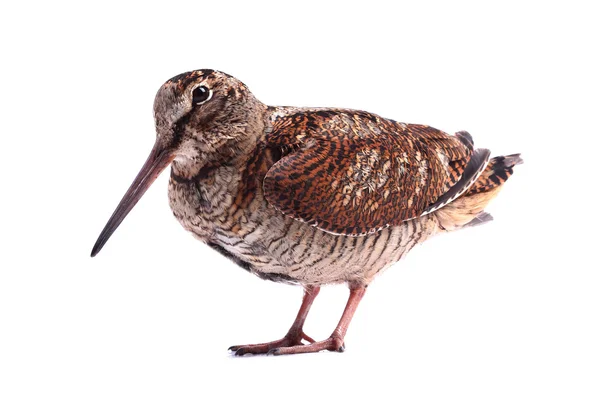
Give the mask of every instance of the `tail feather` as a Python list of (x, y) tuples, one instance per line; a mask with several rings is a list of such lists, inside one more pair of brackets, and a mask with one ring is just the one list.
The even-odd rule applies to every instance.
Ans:
[(434, 212), (438, 219), (441, 230), (449, 231), (467, 227), (477, 226), (492, 220), (492, 216), (483, 210), (493, 198), (497, 195), (503, 184), (513, 173), (513, 168), (523, 162), (519, 154), (505, 156), (499, 156), (491, 159), (481, 174), (471, 186), (460, 197)]
[(494, 219), (492, 215), (486, 212), (479, 212), (481, 213), (477, 214), (475, 218), (463, 226), (466, 227), (472, 227), (477, 226), (490, 222)]
[(499, 156), (491, 159), (486, 168), (476, 181), (465, 194), (467, 196), (491, 190), (493, 188), (502, 185), (513, 173), (514, 166), (524, 163), (519, 154), (512, 154), (514, 155), (503, 156)]

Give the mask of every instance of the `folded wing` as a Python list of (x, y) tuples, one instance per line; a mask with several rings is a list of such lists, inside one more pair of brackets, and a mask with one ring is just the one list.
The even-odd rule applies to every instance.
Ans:
[(361, 235), (372, 233), (389, 226), (394, 226), (443, 206), (464, 192), (484, 168), (489, 158), (489, 152), (479, 150), (474, 154), (472, 138), (467, 132), (460, 132), (452, 136), (429, 126), (397, 123), (365, 112), (346, 110), (322, 110), (294, 114), (276, 119), (266, 145), (284, 156), (268, 170), (263, 182), (264, 193), (269, 203), (285, 214), (334, 234)]

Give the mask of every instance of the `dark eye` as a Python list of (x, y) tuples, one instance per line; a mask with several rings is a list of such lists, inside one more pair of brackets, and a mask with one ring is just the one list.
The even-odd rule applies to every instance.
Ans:
[(193, 103), (196, 105), (201, 104), (207, 101), (211, 98), (212, 94), (212, 93), (209, 89), (204, 86), (199, 86), (193, 90), (192, 95)]

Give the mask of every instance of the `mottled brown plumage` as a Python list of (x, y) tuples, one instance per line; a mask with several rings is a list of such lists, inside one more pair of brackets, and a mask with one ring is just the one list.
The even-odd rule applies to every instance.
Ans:
[[(263, 353), (290, 354), (323, 350), (342, 350), (345, 332), (366, 287), (377, 274), (400, 259), (416, 245), (436, 234), (486, 222), (492, 218), (483, 210), (521, 161), (518, 155), (489, 159), (489, 150), (475, 148), (471, 135), (465, 132), (450, 135), (429, 126), (399, 123), (367, 112), (343, 109), (278, 107), (265, 106), (237, 79), (218, 71), (198, 70), (176, 76), (164, 84), (157, 94), (154, 107), (157, 139), (150, 156), (98, 239), (91, 255), (98, 252), (162, 169), (172, 163), (169, 191), (170, 206), (177, 220), (196, 237), (247, 270), (264, 279), (300, 284), (305, 288), (305, 296), (296, 320), (285, 337), (275, 342), (232, 347), (236, 354)], [(347, 283), (352, 291), (339, 325), (328, 339), (317, 343), (302, 331), (304, 320), (322, 284)]]
[(361, 235), (375, 232), (386, 227), (398, 225), (407, 220), (420, 216), (457, 182), (462, 175), (473, 152), (470, 136), (462, 132), (457, 136), (450, 136), (429, 126), (398, 123), (369, 113), (349, 110), (323, 110), (296, 113), (276, 120), (267, 142), (268, 147), (279, 149), (289, 147), (296, 149), (272, 166), (265, 177), (263, 185), (266, 198), (272, 205), (284, 213), (331, 233), (350, 235)]

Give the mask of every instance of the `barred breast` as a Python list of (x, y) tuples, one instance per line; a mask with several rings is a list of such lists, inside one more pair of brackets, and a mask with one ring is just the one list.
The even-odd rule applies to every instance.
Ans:
[(354, 237), (329, 233), (283, 215), (266, 201), (259, 186), (250, 189), (246, 186), (253, 180), (244, 179), (244, 172), (234, 167), (225, 166), (212, 169), (190, 180), (183, 179), (172, 173), (169, 185), (169, 200), (173, 213), (186, 230), (242, 267), (264, 279), (307, 285), (349, 282), (367, 284), (380, 272), (400, 259), (417, 244), (424, 241), (438, 230), (437, 220), (430, 215), (414, 219), (371, 235)]

